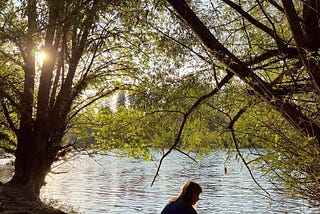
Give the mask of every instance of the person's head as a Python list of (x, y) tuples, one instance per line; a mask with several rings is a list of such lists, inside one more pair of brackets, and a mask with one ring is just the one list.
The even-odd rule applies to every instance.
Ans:
[(181, 190), (180, 194), (174, 201), (178, 200), (182, 200), (189, 204), (189, 205), (194, 206), (197, 202), (199, 200), (199, 196), (202, 192), (202, 189), (200, 185), (199, 184), (192, 181), (187, 181), (183, 186)]

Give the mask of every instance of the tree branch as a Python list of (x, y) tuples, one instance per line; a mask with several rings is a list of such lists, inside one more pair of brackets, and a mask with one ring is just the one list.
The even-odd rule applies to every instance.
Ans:
[(247, 109), (248, 106), (244, 106), (244, 107), (240, 109), (234, 117), (229, 123), (228, 127), (227, 128), (231, 133), (232, 138), (236, 149), (241, 159), (248, 171), (250, 175), (253, 180), (257, 185), (257, 186), (265, 192), (268, 196), (270, 199), (270, 194), (261, 186), (255, 178), (248, 164), (242, 154), (240, 150), (238, 142), (235, 135), (234, 128), (233, 128), (236, 121), (244, 114)]
[(282, 38), (279, 37), (275, 31), (269, 28), (265, 25), (260, 22), (254, 18), (249, 14), (242, 9), (241, 7), (230, 0), (222, 0), (232, 8), (238, 12), (241, 16), (245, 18), (251, 23), (258, 28), (269, 35), (273, 38), (274, 38), (278, 46), (281, 51), (286, 48), (286, 46)]
[(280, 11), (284, 13), (284, 9), (274, 0), (267, 0), (268, 2)]
[[(280, 52), (278, 49), (272, 49), (274, 50), (269, 50), (262, 54), (257, 56), (246, 62), (245, 63), (247, 66), (251, 66), (257, 64), (258, 64), (264, 61), (274, 57), (279, 56), (283, 58), (284, 57)], [(298, 57), (298, 54), (297, 49), (293, 48), (287, 48), (281, 53), (286, 54), (287, 54), (287, 58), (293, 58)]]
[(172, 37), (150, 23), (149, 22), (145, 22), (148, 24), (154, 29), (167, 38), (175, 42), (180, 45), (184, 48), (188, 50), (204, 61), (208, 63), (212, 63), (211, 62), (199, 53), (192, 49), (192, 47), (187, 46), (187, 45), (182, 42), (181, 42), (177, 39)]
[(1, 104), (3, 111), (5, 117), (8, 123), (11, 130), (17, 135), (18, 135), (18, 131), (19, 131), (15, 126), (11, 118), (8, 110), (6, 105), (3, 100), (1, 100)]
[(56, 40), (59, 40), (60, 35), (57, 32), (57, 23), (58, 19), (57, 8), (56, 8), (58, 4), (54, 5), (54, 3), (49, 0), (48, 5), (49, 11), (48, 24), (45, 39), (45, 45), (43, 48), (45, 52), (48, 56), (44, 59), (42, 64), (41, 71), (37, 101), (37, 113), (36, 117), (37, 122), (37, 126), (43, 127), (48, 117), (49, 102), (50, 96), (50, 91), (52, 87), (52, 79), (54, 68), (56, 62), (57, 44), (54, 45), (54, 39), (56, 35)]
[[(72, 31), (72, 44), (71, 57), (69, 67), (66, 78), (61, 87), (54, 105), (50, 110), (51, 114), (56, 118), (52, 118), (52, 124), (50, 124), (52, 129), (54, 129), (59, 126), (61, 126), (59, 118), (66, 122), (67, 118), (68, 111), (70, 110), (72, 103), (75, 94), (72, 93), (72, 89), (74, 77), (76, 72), (79, 61), (88, 43), (88, 36), (93, 24), (96, 13), (98, 9), (98, 0), (92, 0), (92, 4), (87, 10), (88, 17), (84, 18), (82, 29), (78, 32), (75, 25)], [(82, 90), (77, 88), (76, 91)], [(79, 87), (82, 85), (78, 85)]]
[(172, 146), (169, 149), (161, 158), (155, 175), (151, 184), (151, 186), (153, 185), (156, 179), (156, 178), (159, 174), (160, 169), (163, 161), (172, 151), (174, 149), (175, 149), (179, 142), (181, 138), (182, 133), (184, 129), (184, 127), (189, 116), (193, 111), (201, 105), (204, 101), (213, 96), (226, 84), (227, 84), (232, 77), (233, 77), (233, 73), (229, 72), (227, 74), (216, 87), (216, 88), (211, 91), (211, 92), (200, 97), (188, 110), (184, 115), (180, 126), (179, 131)]
[(99, 95), (100, 96), (97, 96), (84, 105), (79, 108), (74, 112), (72, 113), (74, 114), (70, 115), (68, 119), (69, 121), (77, 115), (80, 111), (89, 106), (98, 100), (102, 98), (108, 96), (106, 95), (110, 95), (119, 89), (120, 88), (116, 87), (115, 88), (111, 90)]
[(293, 36), (294, 39), (297, 46), (298, 51), (302, 61), (303, 61), (305, 67), (306, 67), (309, 74), (312, 78), (315, 85), (317, 86), (318, 92), (320, 92), (320, 69), (319, 62), (312, 57), (308, 57), (308, 42), (304, 34), (300, 24), (299, 18), (293, 4), (292, 0), (282, 0), (286, 14)]
[(288, 19), (289, 24), (294, 38), (295, 42), (298, 47), (298, 50), (303, 48), (307, 47), (307, 41), (304, 37), (302, 27), (301, 29), (299, 18), (295, 9), (294, 6), (293, 2), (290, 0), (282, 0), (282, 4), (283, 4), (286, 15)]

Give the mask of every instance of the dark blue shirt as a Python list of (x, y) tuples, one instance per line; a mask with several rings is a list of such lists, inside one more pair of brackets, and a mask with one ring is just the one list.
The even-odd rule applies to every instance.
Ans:
[(178, 201), (172, 202), (166, 205), (162, 211), (161, 214), (197, 214), (196, 210), (191, 206), (183, 201), (179, 200)]

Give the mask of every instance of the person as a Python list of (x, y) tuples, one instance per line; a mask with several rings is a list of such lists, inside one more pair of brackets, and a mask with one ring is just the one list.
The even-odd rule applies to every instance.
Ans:
[(197, 214), (195, 207), (196, 204), (199, 199), (199, 195), (202, 193), (202, 189), (200, 185), (199, 184), (192, 181), (187, 181), (183, 186), (179, 195), (170, 199), (169, 202), (164, 208), (161, 213), (162, 214)]

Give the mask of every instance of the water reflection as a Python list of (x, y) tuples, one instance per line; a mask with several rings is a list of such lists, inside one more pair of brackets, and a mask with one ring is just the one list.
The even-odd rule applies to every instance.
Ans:
[[(160, 213), (169, 198), (179, 193), (181, 185), (188, 179), (192, 179), (200, 183), (204, 190), (197, 209), (199, 214), (204, 213), (314, 213), (319, 211), (308, 206), (304, 201), (291, 199), (274, 191), (272, 185), (256, 171), (255, 176), (263, 187), (270, 193), (273, 200), (269, 199), (261, 189), (254, 183), (249, 174), (243, 166), (233, 159), (225, 164), (225, 155), (222, 151), (203, 159), (201, 165), (196, 163), (179, 153), (172, 154), (164, 161), (159, 175), (153, 187), (150, 186), (157, 167), (158, 161), (148, 162), (140, 160), (110, 156), (98, 156), (93, 159), (86, 156), (81, 156), (77, 159), (61, 166), (59, 171), (69, 171), (65, 174), (50, 174), (47, 179), (47, 185), (42, 190), (42, 197), (56, 199), (63, 203), (67, 203), (87, 214), (102, 213)], [(226, 175), (224, 171), (225, 166), (229, 169)]]

